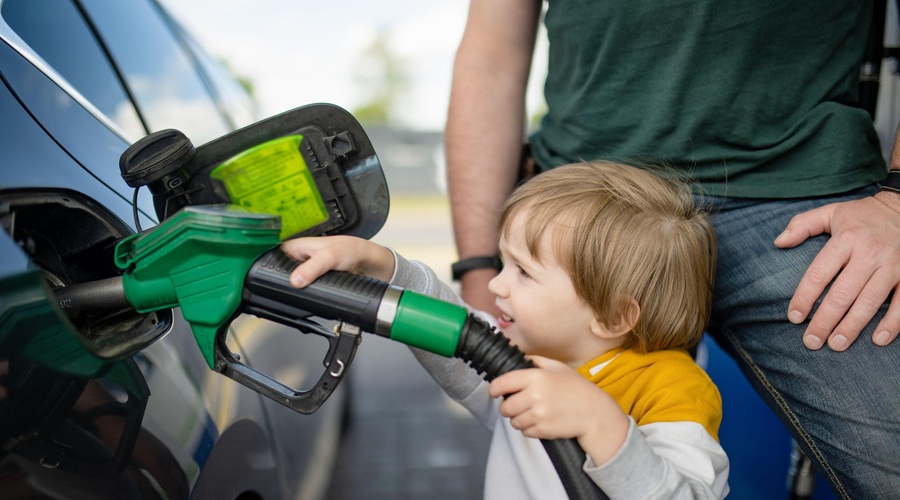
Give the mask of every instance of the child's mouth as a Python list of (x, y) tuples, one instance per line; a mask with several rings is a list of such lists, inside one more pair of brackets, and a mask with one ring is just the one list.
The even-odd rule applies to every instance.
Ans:
[(501, 330), (507, 328), (516, 322), (511, 316), (505, 314), (501, 314), (497, 319)]

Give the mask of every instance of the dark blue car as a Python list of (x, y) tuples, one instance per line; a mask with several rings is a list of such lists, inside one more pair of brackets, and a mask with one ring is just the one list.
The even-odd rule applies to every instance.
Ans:
[[(341, 388), (313, 415), (300, 415), (210, 370), (178, 310), (146, 314), (130, 312), (83, 324), (60, 317), (52, 289), (114, 276), (112, 253), (115, 243), (136, 231), (136, 219), (145, 230), (158, 222), (150, 195), (138, 196), (121, 178), (118, 158), (131, 143), (152, 132), (175, 127), (199, 145), (257, 120), (249, 95), (153, 0), (0, 0), (0, 441), (0, 498), (193, 498), (198, 499), (321, 498), (327, 488), (348, 399)], [(232, 323), (229, 346), (244, 362), (276, 375), (292, 387), (306, 387), (318, 380), (328, 343), (258, 318), (245, 316)], [(112, 354), (108, 361), (82, 355), (84, 341)]]

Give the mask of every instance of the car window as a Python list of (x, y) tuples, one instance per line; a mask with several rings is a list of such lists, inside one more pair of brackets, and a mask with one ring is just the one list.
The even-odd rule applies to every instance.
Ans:
[[(40, 72), (26, 59), (21, 57), (8, 45), (0, 43), (0, 72), (6, 85), (0, 85), (0, 149), (3, 153), (3, 174), (0, 184), (72, 188), (85, 192), (127, 220), (132, 220), (130, 200), (133, 196), (133, 188), (129, 187), (121, 177), (118, 158), (128, 144), (126, 140), (88, 109), (82, 106), (52, 79)], [(144, 215), (156, 219), (151, 196), (141, 196), (138, 201)], [(143, 219), (144, 227), (148, 227), (149, 219)]]
[(208, 76), (212, 86), (234, 127), (239, 128), (250, 124), (257, 120), (257, 115), (253, 100), (247, 90), (241, 87), (231, 73), (218, 61), (213, 58), (188, 34), (176, 26), (182, 37), (202, 68)]
[(141, 137), (147, 133), (113, 68), (77, 7), (71, 1), (47, 0), (4, 0), (0, 14), (9, 26), (39, 55), (46, 61), (80, 93), (98, 109), (125, 131), (135, 137)]
[(191, 59), (179, 43), (161, 16), (157, 6), (149, 0), (123, 2), (102, 0), (80, 0), (124, 79), (130, 92), (150, 130), (154, 131), (166, 128), (180, 129), (197, 145), (229, 132), (230, 128), (217, 108)]

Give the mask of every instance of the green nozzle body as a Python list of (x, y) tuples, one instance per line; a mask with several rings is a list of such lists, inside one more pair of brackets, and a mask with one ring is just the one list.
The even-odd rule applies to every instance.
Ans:
[(251, 265), (261, 254), (279, 244), (280, 221), (277, 216), (254, 214), (229, 206), (196, 206), (187, 207), (150, 232), (135, 235), (120, 242), (115, 251), (115, 265), (128, 270), (123, 277), (123, 285), (127, 299), (138, 312), (146, 312), (180, 306), (184, 318), (190, 323), (197, 342), (210, 368), (214, 367), (214, 346), (216, 332), (230, 320), (240, 305), (244, 278)]

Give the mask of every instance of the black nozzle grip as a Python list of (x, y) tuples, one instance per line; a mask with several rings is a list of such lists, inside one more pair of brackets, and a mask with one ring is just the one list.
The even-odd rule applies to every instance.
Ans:
[(367, 332), (375, 332), (376, 328), (378, 311), (385, 293), (390, 286), (386, 283), (366, 277), (338, 271), (330, 271), (300, 290), (291, 285), (289, 279), (291, 272), (300, 264), (277, 248), (264, 254), (251, 266), (244, 283), (243, 307), (245, 311), (265, 317), (278, 316), (292, 318), (304, 318), (312, 316), (349, 323)]

